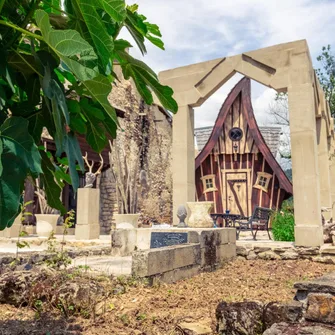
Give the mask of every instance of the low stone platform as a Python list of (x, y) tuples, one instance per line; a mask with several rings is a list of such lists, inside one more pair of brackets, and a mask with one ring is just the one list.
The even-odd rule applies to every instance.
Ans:
[(214, 270), (220, 267), (224, 263), (236, 257), (236, 233), (234, 228), (210, 229), (197, 229), (185, 229), (184, 231), (188, 233), (188, 243), (166, 247), (133, 251), (132, 275), (142, 277), (146, 277), (152, 282), (158, 279), (165, 282), (174, 282), (181, 279), (191, 277), (201, 272)]

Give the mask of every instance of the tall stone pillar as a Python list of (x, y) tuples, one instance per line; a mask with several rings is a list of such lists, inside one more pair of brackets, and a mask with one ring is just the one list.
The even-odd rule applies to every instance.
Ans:
[(100, 231), (99, 217), (100, 209), (100, 190), (92, 188), (79, 188), (77, 195), (78, 198), (77, 203), (77, 216), (75, 232), (75, 238), (78, 240), (82, 240), (99, 239)]
[[(298, 83), (293, 79), (297, 78), (290, 78), (294, 81), (294, 85), (288, 87), (288, 91), (290, 118), (291, 148), (292, 156), (293, 184), (294, 200), (295, 222), (295, 244), (298, 246), (319, 246), (323, 244), (323, 239), (321, 215), (320, 186), (316, 130), (314, 88), (311, 83)], [(306, 73), (306, 69), (302, 69), (301, 73)], [(298, 76), (297, 71), (293, 75)]]
[(335, 141), (334, 136), (333, 134), (330, 140), (330, 150), (329, 154), (330, 158), (329, 163), (330, 173), (331, 193), (331, 197), (332, 217), (334, 221), (335, 219), (335, 173)]
[[(320, 193), (321, 207), (327, 208), (331, 208), (332, 201), (331, 200), (331, 195), (330, 172), (329, 155), (328, 140), (326, 124), (326, 121), (324, 117), (316, 119), (316, 124), (317, 135), (318, 153), (319, 176), (320, 186)], [(323, 215), (326, 220), (328, 220), (332, 217), (332, 213), (329, 209), (329, 211), (324, 211)]]
[(174, 225), (178, 225), (177, 210), (179, 205), (186, 205), (187, 202), (191, 202), (195, 200), (195, 156), (194, 133), (194, 109), (187, 105), (185, 106), (179, 106), (178, 113), (173, 116), (173, 136), (172, 155), (173, 163), (172, 161), (173, 181), (173, 221)]

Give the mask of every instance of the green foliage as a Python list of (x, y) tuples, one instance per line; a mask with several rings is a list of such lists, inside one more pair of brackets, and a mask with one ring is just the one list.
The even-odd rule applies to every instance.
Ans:
[[(78, 133), (84, 135), (92, 149), (100, 153), (108, 142), (108, 138), (115, 138), (118, 122), (115, 110), (109, 103), (108, 96), (116, 79), (113, 69), (116, 60), (119, 63), (126, 79), (132, 78), (138, 90), (148, 105), (153, 102), (153, 92), (160, 100), (163, 106), (173, 112), (177, 111), (177, 104), (172, 97), (173, 91), (169, 88), (160, 84), (156, 75), (146, 64), (130, 56), (124, 49), (132, 47), (129, 42), (117, 38), (122, 28), (128, 29), (142, 53), (146, 53), (145, 39), (158, 47), (164, 49), (160, 31), (157, 25), (148, 22), (145, 16), (138, 14), (138, 5), (126, 6), (124, 0), (25, 0), (0, 0), (0, 204), (0, 230), (11, 226), (20, 210), (20, 202), (25, 180), (28, 176), (39, 179), (44, 186), (49, 206), (65, 213), (65, 209), (60, 200), (60, 193), (65, 181), (72, 184), (73, 188), (77, 189), (79, 184), (78, 167), (83, 171), (84, 165), (77, 138)], [(55, 158), (39, 149), (42, 127), (46, 127), (56, 144)], [(65, 156), (68, 167), (63, 168), (58, 159)]]
[(67, 213), (67, 217), (63, 225), (63, 233), (60, 250), (57, 246), (57, 242), (54, 235), (53, 230), (50, 235), (47, 242), (48, 247), (47, 250), (52, 256), (45, 261), (47, 265), (53, 268), (58, 268), (62, 267), (66, 268), (72, 261), (67, 252), (64, 248), (65, 244), (66, 244), (65, 239), (68, 233), (68, 229), (74, 225), (75, 217), (75, 210), (71, 210)]
[(292, 200), (288, 200), (283, 203), (281, 210), (274, 213), (272, 217), (272, 231), (274, 238), (274, 240), (279, 241), (294, 241), (294, 215), (293, 204)]
[(331, 46), (329, 44), (326, 48), (325, 45), (322, 49), (322, 53), (316, 59), (322, 64), (322, 69), (317, 69), (316, 71), (321, 85), (325, 93), (326, 98), (329, 104), (331, 114), (334, 118), (335, 114), (335, 57), (331, 50)]

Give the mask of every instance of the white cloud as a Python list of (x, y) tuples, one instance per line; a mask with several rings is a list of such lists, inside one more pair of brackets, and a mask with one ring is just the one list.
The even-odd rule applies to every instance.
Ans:
[[(158, 24), (161, 29), (167, 51), (161, 51), (154, 47), (148, 45), (148, 54), (144, 59), (156, 72), (175, 67), (231, 55), (280, 43), (301, 39), (307, 39), (314, 62), (323, 45), (331, 44), (335, 46), (335, 0), (266, 0), (168, 0), (136, 0), (140, 7), (140, 12), (147, 16), (149, 21)], [(196, 112), (196, 126), (203, 126), (213, 124), (224, 98), (233, 86), (230, 81), (222, 88), (200, 109)], [(273, 96), (270, 90), (253, 84), (253, 101), (255, 113), (259, 122), (265, 121), (264, 113)], [(132, 52), (136, 57), (140, 57), (139, 51)]]

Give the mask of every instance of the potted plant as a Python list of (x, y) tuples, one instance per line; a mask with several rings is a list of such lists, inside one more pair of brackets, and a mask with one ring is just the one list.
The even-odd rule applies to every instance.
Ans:
[(141, 187), (141, 194), (144, 194), (147, 182), (146, 174), (145, 170), (139, 171), (139, 163), (141, 148), (134, 155), (126, 154), (116, 142), (113, 146), (110, 142), (111, 151), (109, 154), (110, 164), (112, 176), (116, 186), (116, 190), (118, 209), (118, 214), (114, 214), (116, 228), (138, 228), (138, 222), (140, 215), (138, 211), (138, 192)]
[(39, 236), (49, 236), (52, 231), (56, 231), (57, 222), (60, 216), (59, 211), (49, 206), (47, 202), (45, 190), (41, 188), (38, 178), (36, 181), (37, 190), (35, 192), (36, 196), (37, 194), (41, 214), (35, 214), (36, 220), (36, 231)]

